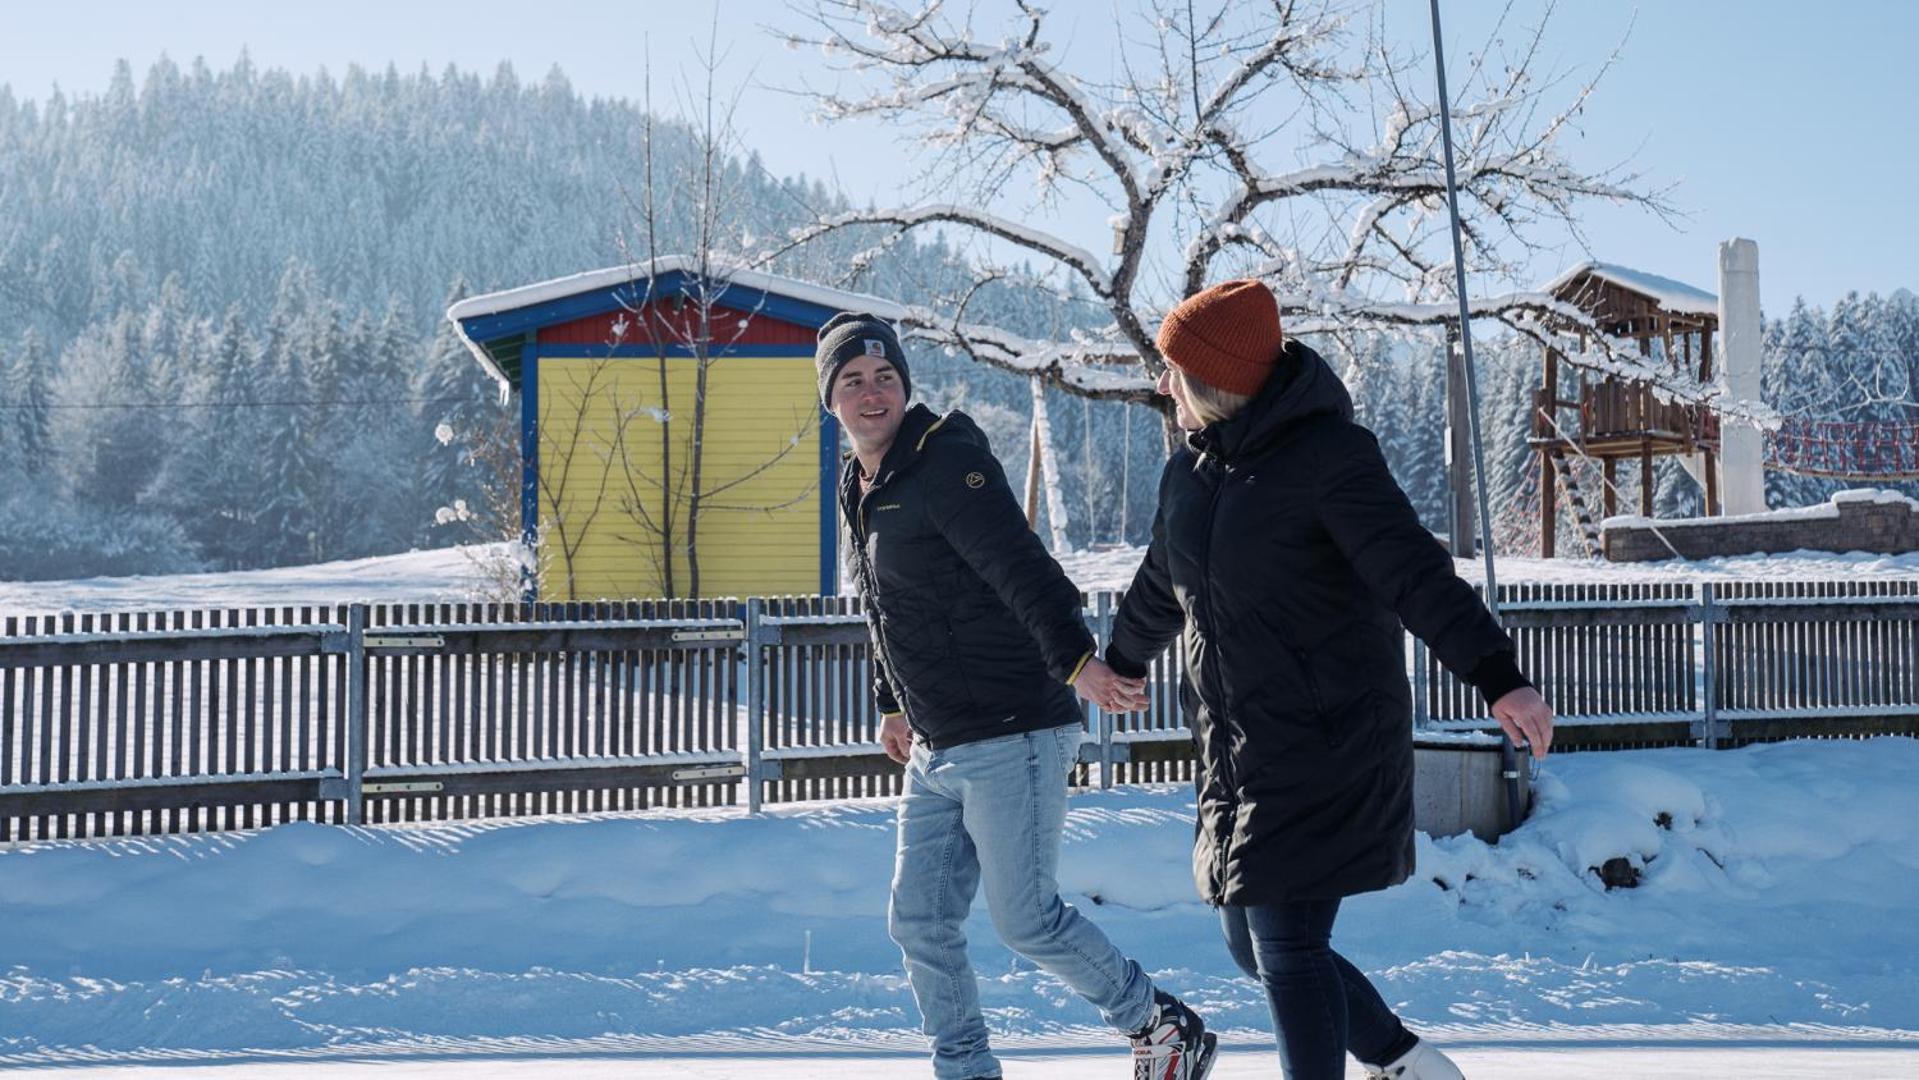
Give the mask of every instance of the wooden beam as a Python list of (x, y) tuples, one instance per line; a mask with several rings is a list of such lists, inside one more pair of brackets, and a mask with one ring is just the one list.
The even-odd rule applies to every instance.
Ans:
[(1651, 440), (1647, 439), (1643, 442), (1641, 456), (1641, 488), (1640, 495), (1641, 515), (1650, 518), (1654, 513), (1653, 503), (1654, 489), (1654, 457)]
[(119, 788), (86, 787), (0, 794), (0, 819), (46, 815), (107, 813), (322, 801), (322, 779), (311, 777), (290, 779), (220, 780), (191, 779), (175, 783), (149, 783)]
[(51, 635), (43, 641), (30, 636), (0, 639), (0, 668), (49, 667), (293, 657), (321, 655), (335, 637), (344, 649), (344, 628), (311, 628), (270, 634), (236, 634), (229, 631), (178, 634), (171, 632), (142, 635), (112, 635), (90, 640), (81, 635)]
[(1556, 553), (1556, 527), (1558, 518), (1556, 475), (1549, 453), (1543, 450), (1539, 453), (1540, 485), (1540, 541), (1542, 558), (1554, 558)]

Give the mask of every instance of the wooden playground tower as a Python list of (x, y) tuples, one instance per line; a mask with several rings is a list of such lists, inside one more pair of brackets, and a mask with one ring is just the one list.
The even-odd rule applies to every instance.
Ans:
[[(1720, 514), (1718, 463), (1720, 446), (1718, 417), (1703, 404), (1660, 402), (1648, 382), (1586, 368), (1547, 348), (1542, 383), (1535, 396), (1530, 444), (1538, 453), (1541, 556), (1550, 558), (1556, 555), (1558, 511), (1562, 491), (1580, 528), (1580, 539), (1588, 554), (1598, 554), (1599, 532), (1568, 456), (1597, 461), (1603, 473), (1603, 516), (1618, 514), (1616, 481), (1620, 462), (1638, 459), (1640, 515), (1652, 517), (1656, 491), (1655, 464), (1658, 457), (1677, 455), (1698, 461), (1707, 517)], [(1605, 263), (1587, 262), (1573, 268), (1546, 285), (1543, 290), (1589, 314), (1601, 330), (1616, 339), (1637, 341), (1642, 356), (1707, 383), (1712, 377), (1713, 336), (1718, 327), (1717, 300), (1713, 295), (1675, 281)]]

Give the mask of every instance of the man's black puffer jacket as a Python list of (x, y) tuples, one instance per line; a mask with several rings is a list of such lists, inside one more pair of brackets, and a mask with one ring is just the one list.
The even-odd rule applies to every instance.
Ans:
[(1411, 706), (1401, 622), (1492, 699), (1525, 683), (1513, 662), (1512, 645), (1417, 516), (1390, 473), (1372, 433), (1354, 423), (1350, 397), (1332, 370), (1311, 350), (1290, 341), (1265, 387), (1238, 415), (1194, 433), (1164, 468), (1152, 544), (1117, 614), (1108, 661), (1119, 674), (1136, 675), (1182, 631), (1201, 766), (1194, 871), (1200, 893), (1208, 902), (1242, 905), (1340, 897), (1391, 886), (1407, 878), (1413, 865)]
[(1096, 649), (1081, 614), (1081, 594), (1029, 528), (984, 435), (970, 418), (957, 410), (940, 417), (920, 404), (905, 413), (896, 439), (863, 495), (857, 458), (846, 458), (839, 493), (852, 571), (866, 605), (874, 641), (876, 695), (882, 712), (903, 712), (917, 736), (936, 749), (999, 736), (1076, 723), (1082, 714), (1069, 684)]

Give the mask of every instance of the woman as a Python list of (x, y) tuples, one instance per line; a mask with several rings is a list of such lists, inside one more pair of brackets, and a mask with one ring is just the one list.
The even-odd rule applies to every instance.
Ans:
[(1543, 758), (1550, 743), (1552, 713), (1518, 670), (1511, 642), (1455, 572), (1450, 557), (1421, 525), (1369, 431), (1354, 423), (1350, 398), (1337, 376), (1315, 352), (1282, 337), (1274, 297), (1256, 281), (1232, 281), (1198, 293), (1169, 312), (1156, 341), (1168, 367), (1157, 388), (1172, 397), (1188, 441), (1165, 465), (1151, 546), (1118, 612), (1107, 660), (1117, 674), (1136, 678), (1182, 630), (1188, 677), (1185, 693), (1200, 757), (1195, 879), (1203, 898), (1218, 907), (1233, 958), (1267, 990), (1285, 1075), (1297, 1080), (1341, 1077), (1348, 1049), (1376, 1076), (1449, 1080), (1462, 1075), (1447, 1057), (1406, 1030), (1362, 974), (1329, 947), (1340, 899), (1400, 883), (1413, 870), (1413, 750), (1401, 623), (1484, 695), (1509, 738)]

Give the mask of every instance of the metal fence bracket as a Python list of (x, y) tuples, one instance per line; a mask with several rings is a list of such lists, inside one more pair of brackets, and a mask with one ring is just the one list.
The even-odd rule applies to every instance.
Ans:
[(674, 642), (700, 643), (705, 642), (743, 642), (746, 637), (744, 631), (736, 629), (728, 629), (674, 631), (671, 636)]
[(712, 766), (691, 767), (675, 770), (671, 773), (671, 779), (677, 783), (732, 779), (737, 779), (747, 776), (747, 771), (745, 765), (720, 765)]
[(363, 640), (364, 647), (370, 649), (442, 648), (446, 644), (442, 635), (366, 635)]

